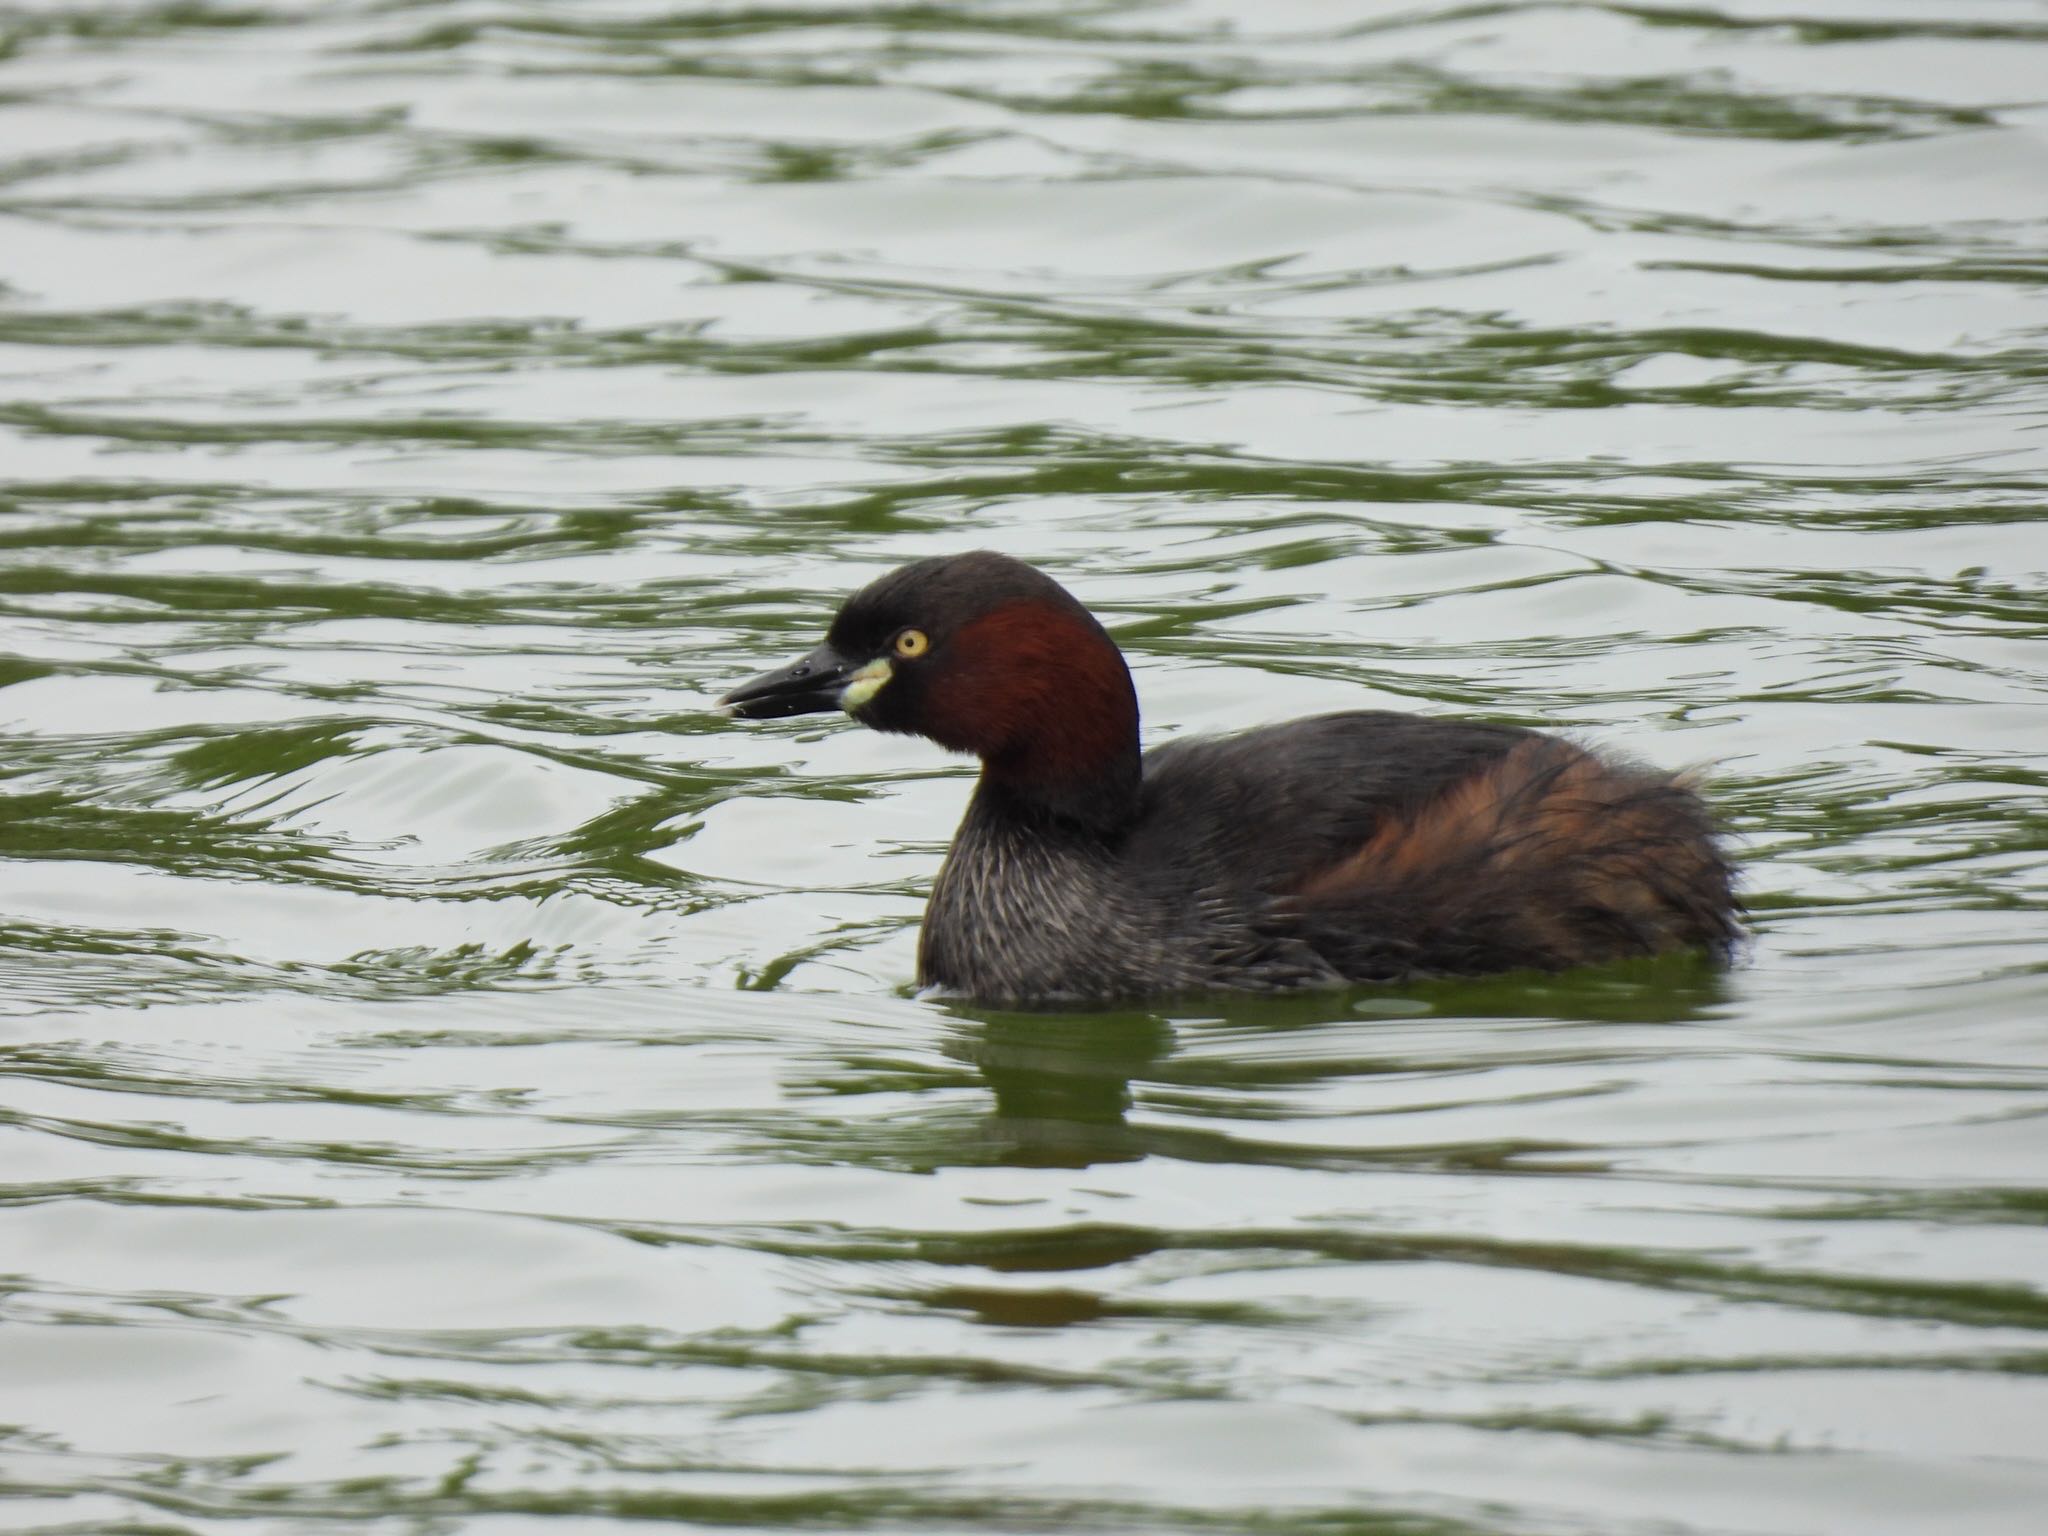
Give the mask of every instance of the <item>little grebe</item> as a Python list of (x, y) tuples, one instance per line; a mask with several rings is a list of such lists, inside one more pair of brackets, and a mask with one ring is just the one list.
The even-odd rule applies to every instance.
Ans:
[(720, 702), (731, 715), (760, 720), (840, 708), (873, 729), (921, 735), (982, 760), (980, 781), (931, 895), (919, 945), (919, 983), (987, 1002), (1101, 1002), (1213, 989), (1261, 990), (1571, 966), (1689, 947), (1724, 960), (1738, 937), (1730, 867), (1715, 845), (1707, 808), (1682, 780), (1522, 728), (1368, 711), (1338, 713), (1140, 751), (1136, 695), (1121, 652), (1095, 618), (1049, 576), (1004, 555), (980, 552), (916, 561), (878, 579), (847, 601), (816, 651), (733, 690)]

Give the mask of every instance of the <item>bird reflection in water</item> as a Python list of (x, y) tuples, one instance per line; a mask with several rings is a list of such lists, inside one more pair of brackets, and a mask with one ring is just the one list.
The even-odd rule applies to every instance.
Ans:
[(1152, 1150), (1143, 1132), (1130, 1126), (1131, 1082), (1166, 1057), (1174, 1043), (1171, 1027), (1154, 1015), (1138, 1013), (1070, 1017), (1027, 1013), (966, 1017), (947, 1052), (978, 1067), (994, 1098), (993, 1107), (982, 1128), (984, 1161), (1008, 1166), (1081, 1168), (1102, 1163), (1138, 1161)]

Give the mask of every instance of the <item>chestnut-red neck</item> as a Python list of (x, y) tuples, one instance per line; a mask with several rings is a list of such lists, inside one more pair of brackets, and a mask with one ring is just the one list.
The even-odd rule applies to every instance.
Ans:
[(1100, 625), (1079, 606), (1029, 599), (1006, 604), (960, 626), (928, 694), (927, 733), (946, 746), (975, 753), (982, 759), (984, 782), (1008, 798), (1104, 832), (1116, 829), (1135, 812), (1141, 774), (1136, 693), (1122, 655)]

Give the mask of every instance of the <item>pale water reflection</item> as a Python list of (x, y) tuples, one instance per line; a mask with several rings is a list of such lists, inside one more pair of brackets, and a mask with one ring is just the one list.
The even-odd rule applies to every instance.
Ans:
[[(2048, 1502), (2048, 863), (2046, 10), (2032, 0), (731, 6), (332, 0), (293, 6), (23, 4), (0, 12), (0, 1481), (10, 1530), (687, 1528), (1482, 1533), (2033, 1533)], [(843, 592), (909, 556), (989, 545), (1041, 562), (1103, 615), (1134, 660), (1150, 739), (1355, 705), (1554, 724), (1708, 775), (1745, 859), (1755, 945), (1725, 976), (1687, 964), (1091, 1015), (994, 1013), (911, 996), (915, 923), (968, 782), (930, 747), (812, 719), (733, 730), (708, 701), (819, 630)]]

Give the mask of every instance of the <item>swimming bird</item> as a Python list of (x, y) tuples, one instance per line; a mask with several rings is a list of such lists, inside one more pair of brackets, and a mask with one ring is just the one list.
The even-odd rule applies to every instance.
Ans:
[(1056, 581), (1022, 561), (988, 551), (918, 560), (880, 577), (844, 602), (821, 645), (799, 660), (733, 688), (719, 703), (731, 716), (762, 720), (838, 709), (875, 730), (913, 734), (981, 759), (980, 778), (928, 902), (917, 958), (920, 986), (986, 1003), (1095, 1005), (1209, 991), (1269, 991), (1528, 969), (1548, 971), (1682, 949), (1725, 961), (1739, 937), (1731, 871), (1704, 803), (1686, 780), (1526, 728), (1374, 710), (1347, 711), (1140, 750), (1138, 698), (1123, 655), (1100, 623)]

